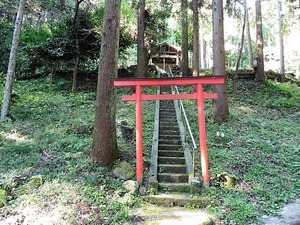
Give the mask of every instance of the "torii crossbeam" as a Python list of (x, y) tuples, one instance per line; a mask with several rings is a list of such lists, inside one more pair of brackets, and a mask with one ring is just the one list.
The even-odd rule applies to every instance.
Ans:
[[(207, 76), (203, 77), (192, 77), (170, 78), (157, 78), (113, 79), (111, 81), (116, 88), (135, 88), (135, 93), (131, 95), (122, 95), (122, 101), (136, 101), (136, 176), (138, 182), (142, 182), (143, 170), (143, 150), (142, 127), (142, 101), (157, 100), (171, 100), (188, 99), (197, 100), (198, 115), (199, 133), (201, 160), (201, 165), (203, 178), (206, 185), (209, 185), (209, 173), (208, 158), (206, 140), (205, 120), (204, 109), (204, 99), (217, 99), (217, 93), (207, 93), (203, 91), (203, 85), (223, 85), (225, 80), (225, 76)], [(142, 87), (151, 87), (152, 86), (196, 86), (196, 92), (189, 94), (160, 94), (148, 95), (142, 93)]]

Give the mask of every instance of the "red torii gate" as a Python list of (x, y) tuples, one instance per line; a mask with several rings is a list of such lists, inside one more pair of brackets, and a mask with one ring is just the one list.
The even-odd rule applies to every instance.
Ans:
[[(143, 156), (142, 123), (142, 101), (153, 100), (171, 100), (188, 99), (197, 100), (198, 115), (199, 133), (201, 160), (202, 173), (205, 185), (209, 185), (209, 179), (208, 158), (206, 140), (205, 120), (204, 109), (204, 99), (217, 99), (217, 93), (207, 93), (203, 91), (203, 85), (220, 85), (224, 84), (225, 76), (209, 76), (204, 77), (192, 77), (170, 78), (164, 78), (118, 79), (112, 79), (111, 81), (116, 88), (135, 88), (135, 93), (131, 95), (122, 95), (122, 101), (136, 101), (136, 175), (138, 183), (142, 181), (143, 171)], [(146, 87), (149, 86), (196, 86), (196, 92), (189, 94), (160, 94), (148, 95), (142, 93), (142, 87)]]

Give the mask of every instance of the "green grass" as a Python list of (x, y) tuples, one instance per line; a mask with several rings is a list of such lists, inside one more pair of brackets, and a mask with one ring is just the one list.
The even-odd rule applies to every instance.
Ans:
[[(43, 219), (58, 224), (125, 224), (128, 220), (128, 213), (132, 207), (138, 207), (140, 198), (124, 192), (121, 181), (107, 169), (100, 167), (90, 160), (89, 155), (92, 142), (91, 131), (93, 126), (96, 94), (94, 89), (71, 94), (71, 81), (57, 78), (51, 84), (48, 78), (26, 81), (16, 81), (14, 91), (18, 96), (13, 99), (12, 118), (0, 124), (0, 220), (4, 220), (7, 215), (16, 222), (23, 214), (29, 224), (34, 220)], [(300, 190), (300, 139), (298, 130), (300, 126), (300, 93), (299, 88), (290, 84), (279, 84), (272, 82), (260, 86), (250, 81), (238, 81), (238, 93), (233, 94), (230, 80), (228, 84), (230, 114), (228, 121), (219, 126), (212, 121), (211, 101), (206, 101), (206, 126), (211, 178), (223, 172), (234, 174), (238, 178), (235, 187), (227, 188), (222, 185), (204, 189), (204, 194), (213, 200), (207, 209), (215, 214), (225, 223), (248, 224), (259, 221), (262, 214), (276, 214), (280, 208), (292, 198), (299, 196)], [(146, 171), (150, 161), (154, 115), (154, 102), (143, 102), (144, 156)], [(130, 127), (135, 128), (135, 102), (124, 102), (120, 100), (122, 94), (130, 94), (131, 90), (117, 90), (117, 120), (127, 122)], [(120, 156), (135, 166), (135, 144), (134, 140), (118, 139)], [(185, 101), (195, 137), (198, 137), (197, 112), (195, 101)], [(196, 175), (201, 177), (199, 155), (197, 151)], [(225, 138), (221, 140), (216, 138), (216, 131), (224, 132)], [(155, 93), (156, 89), (148, 89), (147, 93)], [(145, 172), (144, 179), (149, 175)], [(3, 76), (0, 81), (4, 84)]]
[[(125, 194), (122, 185), (123, 181), (115, 177), (111, 171), (100, 167), (90, 160), (89, 155), (92, 142), (91, 131), (93, 126), (96, 94), (95, 90), (91, 90), (74, 93), (70, 92), (71, 88), (71, 80), (56, 78), (51, 85), (47, 78), (27, 81), (16, 81), (13, 92), (18, 95), (13, 100), (10, 119), (0, 124), (0, 220), (5, 220), (7, 212), (12, 221), (17, 221), (21, 215), (25, 216), (27, 223), (44, 219), (48, 216), (51, 222), (57, 224), (122, 224), (127, 221), (129, 208), (139, 204), (139, 199), (130, 194)], [(131, 102), (121, 102), (121, 95), (129, 91), (118, 90), (117, 102), (118, 110), (117, 114), (118, 120), (126, 120), (129, 126), (134, 127), (135, 104)], [(134, 140), (126, 140), (119, 138), (120, 155), (135, 166), (135, 147)], [(154, 112), (154, 103), (143, 103), (144, 110), (152, 113), (144, 117), (144, 122), (148, 124), (144, 130), (144, 135), (151, 139), (153, 128), (152, 124)], [(145, 150), (151, 149), (151, 142), (145, 141)], [(5, 80), (1, 79), (1, 85)], [(145, 155), (150, 155), (146, 151)]]
[[(238, 93), (232, 93), (231, 81), (229, 79), (228, 84), (230, 115), (228, 121), (219, 126), (212, 121), (212, 101), (206, 101), (206, 126), (210, 168), (211, 178), (224, 172), (237, 176), (237, 183), (234, 188), (218, 187), (207, 188), (203, 194), (213, 197), (215, 203), (208, 207), (210, 211), (216, 213), (223, 221), (228, 223), (232, 221), (238, 224), (249, 224), (258, 220), (264, 214), (276, 214), (280, 208), (292, 198), (299, 197), (300, 191), (300, 169), (299, 165), (300, 159), (300, 137), (299, 133), (300, 121), (300, 88), (288, 83), (284, 84), (269, 82), (264, 85), (258, 85), (250, 81), (240, 81), (238, 85)], [(195, 135), (198, 139), (198, 128), (195, 103), (191, 101), (185, 101)], [(218, 131), (224, 133), (224, 138), (221, 140), (215, 136)], [(201, 177), (200, 164), (197, 160), (197, 174)], [(201, 158), (198, 153), (197, 159)]]

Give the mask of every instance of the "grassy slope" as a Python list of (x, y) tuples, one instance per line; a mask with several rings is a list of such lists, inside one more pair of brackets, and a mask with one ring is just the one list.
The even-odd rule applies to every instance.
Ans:
[[(128, 210), (140, 200), (129, 194), (124, 194), (121, 187), (122, 181), (118, 180), (107, 170), (99, 167), (89, 160), (88, 155), (92, 141), (90, 132), (93, 122), (95, 91), (87, 91), (74, 94), (70, 92), (70, 82), (57, 78), (51, 86), (47, 78), (28, 81), (18, 81), (14, 89), (20, 98), (15, 99), (12, 109), (14, 120), (0, 124), (0, 221), (19, 220), (24, 214), (27, 221), (40, 219), (62, 224), (124, 224), (128, 219)], [(299, 90), (290, 86), (271, 83), (261, 86), (248, 81), (242, 81), (239, 85), (239, 93), (235, 95), (229, 91), (230, 115), (229, 121), (220, 126), (212, 123), (210, 107), (211, 103), (207, 102), (207, 133), (211, 175), (226, 172), (236, 175), (238, 179), (236, 188), (213, 187), (205, 190), (204, 194), (211, 196), (214, 200), (209, 209), (227, 222), (232, 220), (240, 224), (249, 224), (249, 221), (256, 220), (261, 213), (273, 213), (291, 198), (299, 196), (300, 185), (299, 181), (300, 159), (299, 149), (300, 103)], [(148, 165), (152, 138), (154, 103), (143, 103), (144, 109), (144, 144), (146, 165)], [(118, 101), (118, 119), (127, 121), (130, 126), (134, 127), (134, 103)], [(134, 142), (119, 139), (121, 156), (134, 164)], [(193, 125), (193, 131), (197, 132), (194, 102), (186, 102)], [(218, 130), (225, 133), (225, 140), (216, 140), (215, 134)], [(119, 91), (118, 100), (122, 94), (129, 91)]]
[[(207, 102), (206, 113), (207, 123), (206, 125), (211, 177), (224, 172), (234, 175), (238, 179), (235, 188), (213, 187), (205, 190), (205, 194), (214, 198), (214, 203), (208, 209), (219, 216), (226, 222), (234, 221), (238, 224), (248, 224), (258, 219), (263, 214), (274, 214), (290, 199), (300, 195), (300, 136), (299, 132), (300, 122), (300, 89), (289, 84), (283, 84), (269, 83), (265, 85), (258, 85), (250, 81), (240, 81), (237, 94), (232, 93), (231, 83), (229, 80), (229, 101), (230, 115), (228, 121), (220, 126), (216, 125), (212, 121), (211, 102)], [(185, 102), (189, 109), (189, 116), (192, 120), (193, 130), (197, 132), (197, 119), (195, 115), (196, 109), (193, 102)], [(218, 131), (224, 133), (224, 138), (215, 137)], [(200, 169), (199, 161), (196, 168)]]

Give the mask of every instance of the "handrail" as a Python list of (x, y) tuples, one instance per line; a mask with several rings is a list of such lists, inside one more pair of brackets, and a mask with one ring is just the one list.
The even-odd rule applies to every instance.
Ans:
[[(183, 101), (179, 99), (180, 106), (183, 114), (184, 116), (185, 121), (189, 134), (190, 135), (193, 146), (193, 177), (195, 177), (195, 152), (197, 148), (197, 146), (192, 132), (191, 129), (186, 113), (184, 106), (182, 102)], [(169, 67), (169, 73), (168, 73), (171, 77), (175, 77), (174, 76), (172, 72), (170, 65)], [(175, 85), (176, 94), (179, 94), (179, 91), (177, 86)]]

